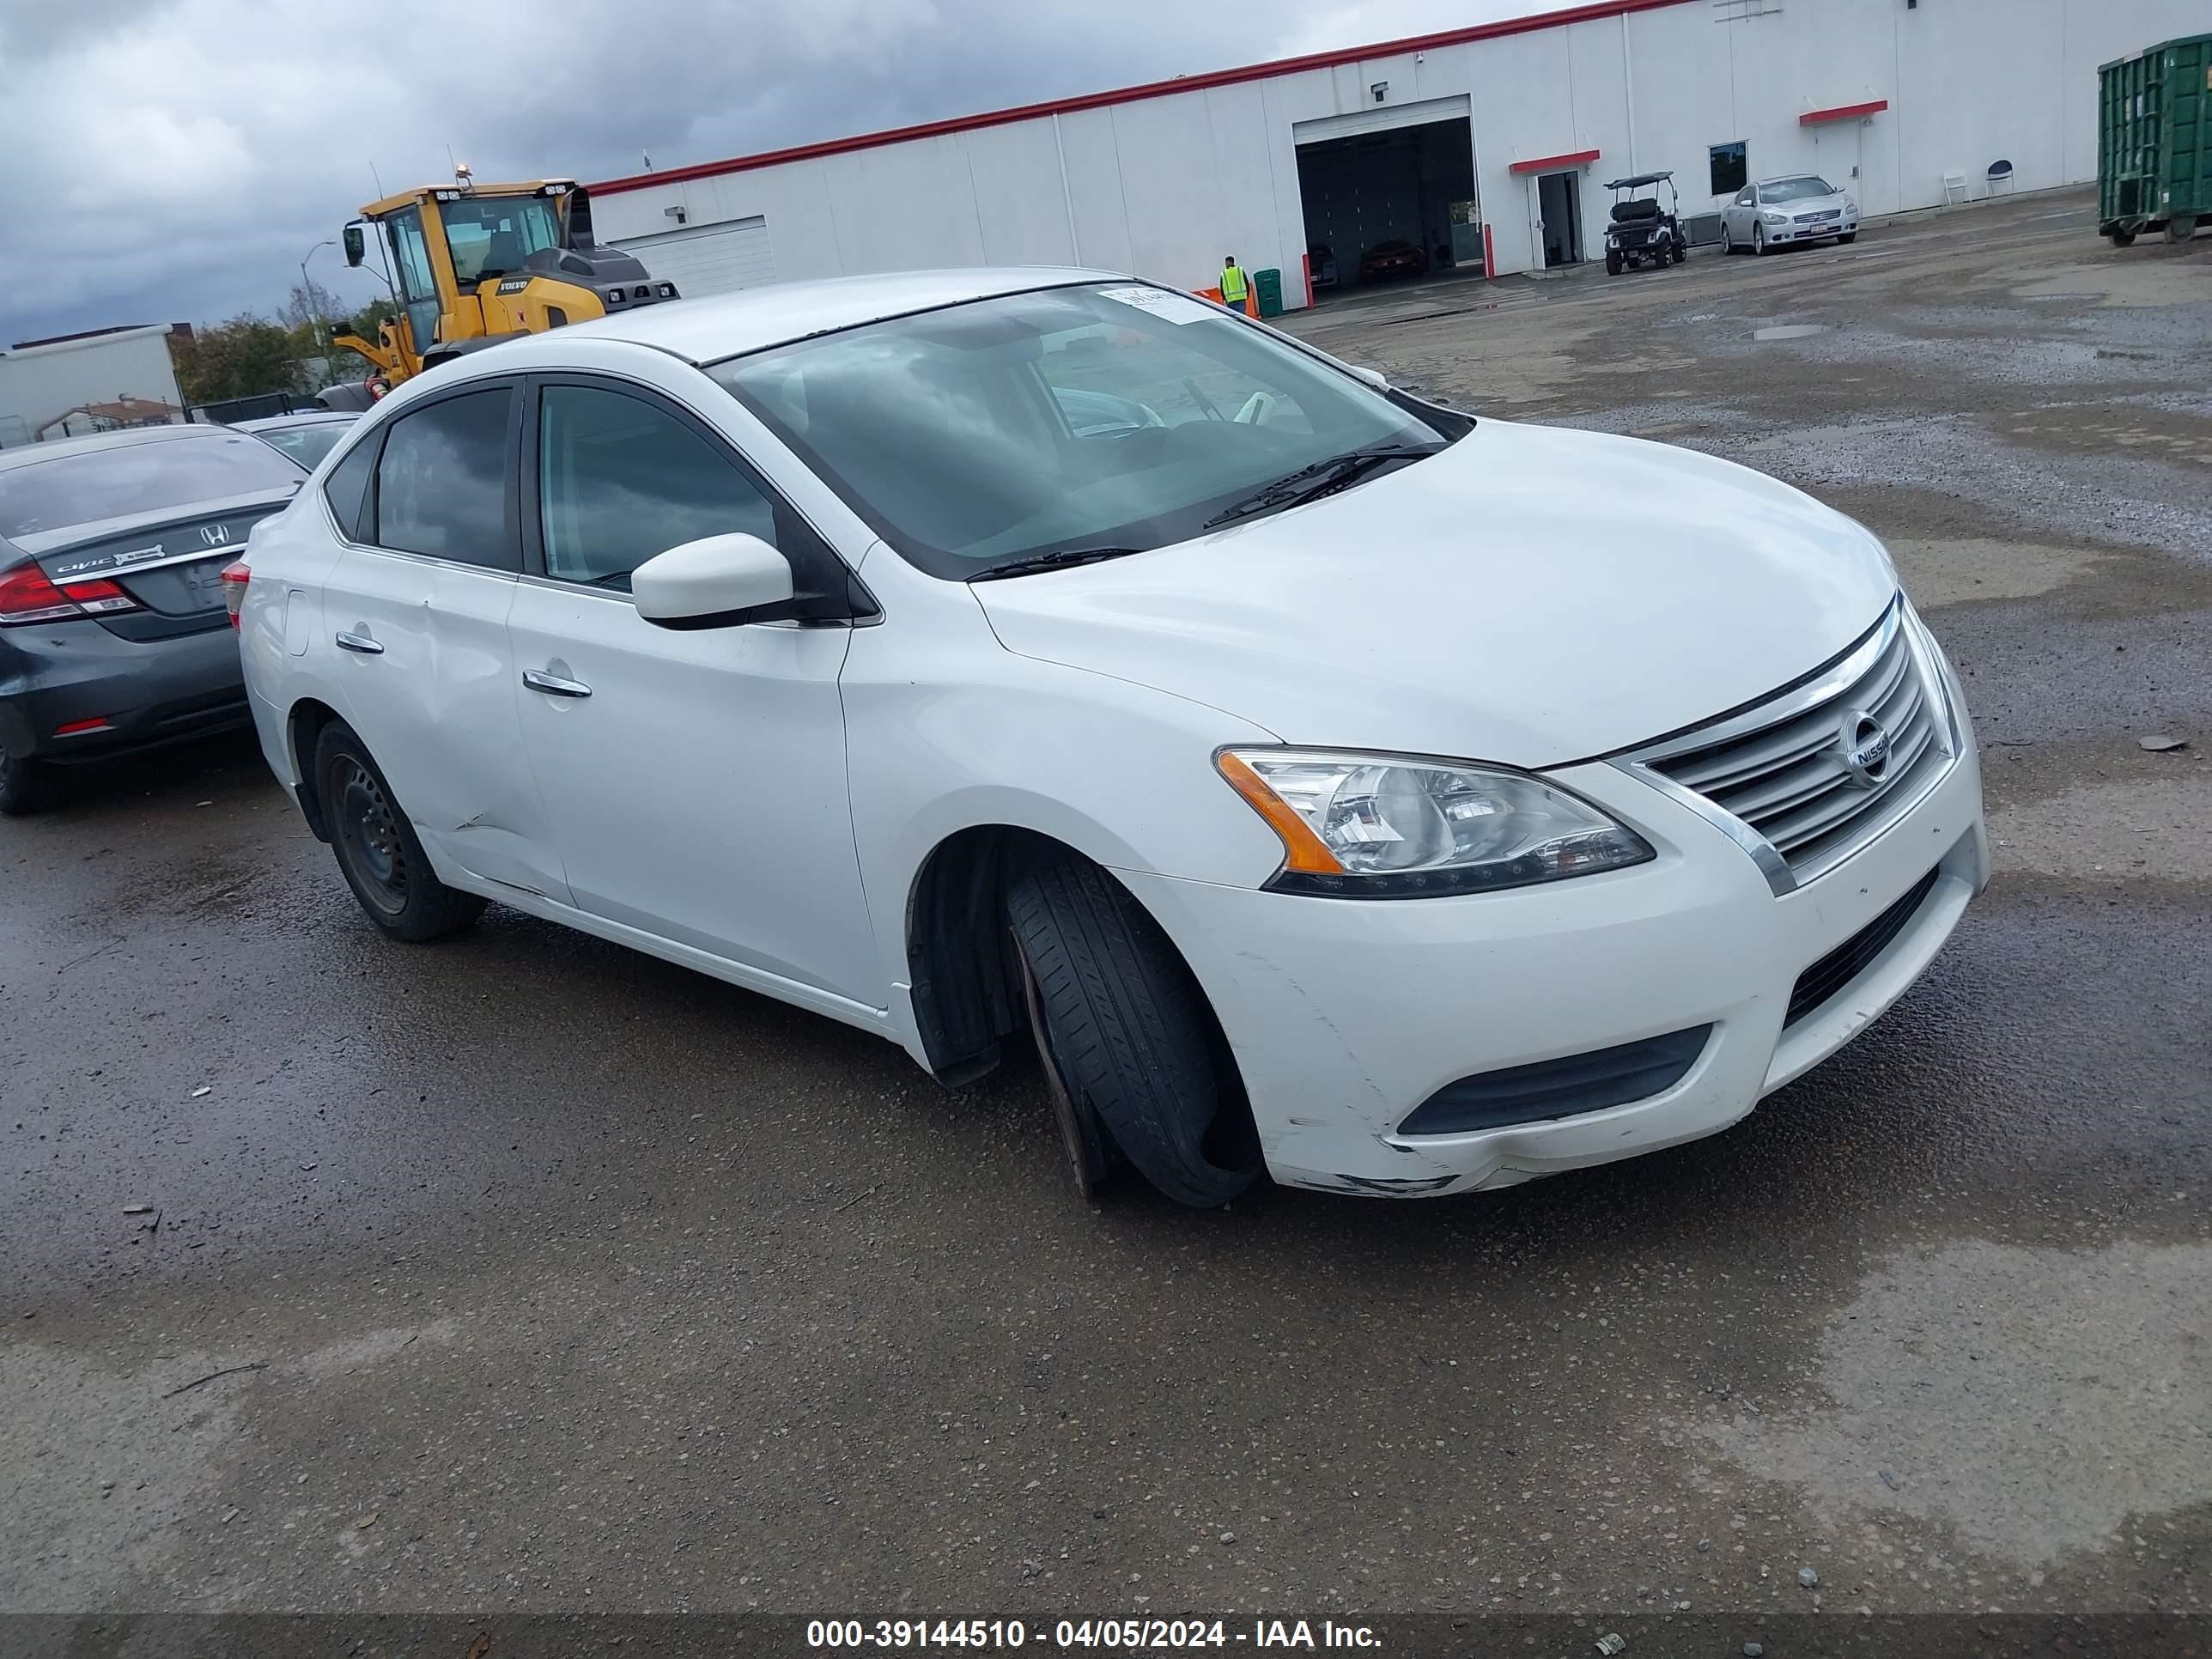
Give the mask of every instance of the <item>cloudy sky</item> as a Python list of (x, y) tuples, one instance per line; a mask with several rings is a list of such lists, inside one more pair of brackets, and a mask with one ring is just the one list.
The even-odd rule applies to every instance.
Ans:
[(448, 147), (483, 179), (552, 175), (597, 179), (706, 160), (1555, 8), (1567, 0), (1251, 0), (1243, 5), (1157, 0), (389, 0), (343, 6), (307, 0), (0, 0), (0, 343), (118, 323), (210, 320), (282, 305), (312, 249), (311, 272), (351, 306), (380, 289), (320, 241), (379, 193), (449, 178)]

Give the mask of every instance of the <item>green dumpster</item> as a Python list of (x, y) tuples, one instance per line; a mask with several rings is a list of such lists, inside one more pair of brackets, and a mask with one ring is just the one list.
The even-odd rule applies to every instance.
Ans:
[(2212, 220), (2212, 33), (2170, 40), (2100, 66), (2099, 100), (2100, 189), (2099, 231), (2123, 247), (2143, 230), (2163, 228), (2169, 241), (2186, 241), (2202, 221)]
[(1283, 313), (1281, 271), (1278, 269), (1270, 268), (1252, 272), (1260, 316), (1263, 318), (1277, 317)]

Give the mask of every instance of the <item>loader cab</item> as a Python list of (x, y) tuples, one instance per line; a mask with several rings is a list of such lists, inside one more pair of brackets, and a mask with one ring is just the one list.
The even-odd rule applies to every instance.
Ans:
[[(370, 205), (362, 217), (380, 230), (410, 337), (405, 343), (417, 359), (434, 344), (477, 337), (489, 331), (478, 296), (484, 285), (523, 271), (533, 255), (559, 249), (566, 244), (563, 197), (575, 191), (566, 180), (523, 185), (477, 187), (471, 184), (411, 191)], [(353, 239), (348, 238), (348, 256), (355, 264)]]
[(386, 386), (459, 352), (633, 307), (678, 297), (674, 284), (653, 282), (634, 255), (598, 245), (592, 235), (588, 193), (568, 179), (479, 185), (459, 167), (454, 184), (407, 191), (368, 205), (343, 237), (349, 264), (362, 264), (368, 256), (370, 226), (380, 237), (401, 314), (374, 344), (335, 335), (333, 340), (368, 359)]

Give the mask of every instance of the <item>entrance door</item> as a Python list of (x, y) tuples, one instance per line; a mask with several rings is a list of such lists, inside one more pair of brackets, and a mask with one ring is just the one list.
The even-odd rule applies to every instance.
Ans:
[(1856, 118), (1827, 123), (1814, 128), (1815, 171), (1832, 185), (1850, 192), (1863, 214), (1871, 211), (1861, 177), (1863, 123)]
[(1584, 258), (1580, 219), (1579, 174), (1571, 170), (1540, 175), (1537, 180), (1539, 214), (1545, 266), (1550, 268), (1581, 263)]

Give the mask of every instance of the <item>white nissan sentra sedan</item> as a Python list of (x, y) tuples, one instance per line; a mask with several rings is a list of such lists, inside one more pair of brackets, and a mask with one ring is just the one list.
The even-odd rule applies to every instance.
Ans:
[(1451, 413), (1220, 307), (1118, 276), (1036, 269), (896, 275), (768, 288), (502, 343), (405, 384), (348, 434), (290, 512), (258, 528), (240, 588), (244, 668), (264, 752), (378, 928), (416, 941), (465, 926), (492, 899), (880, 1033), (948, 1085), (975, 1079), (1034, 1035), (1076, 1181), (1086, 1191), (1125, 1162), (1177, 1200), (1218, 1205), (1260, 1177), (1331, 1192), (1412, 1196), (1491, 1188), (1709, 1135), (1853, 1037), (1921, 974), (1987, 877), (1978, 764), (1958, 681), (1869, 532), (1789, 487), (1723, 460), (1658, 444)]

